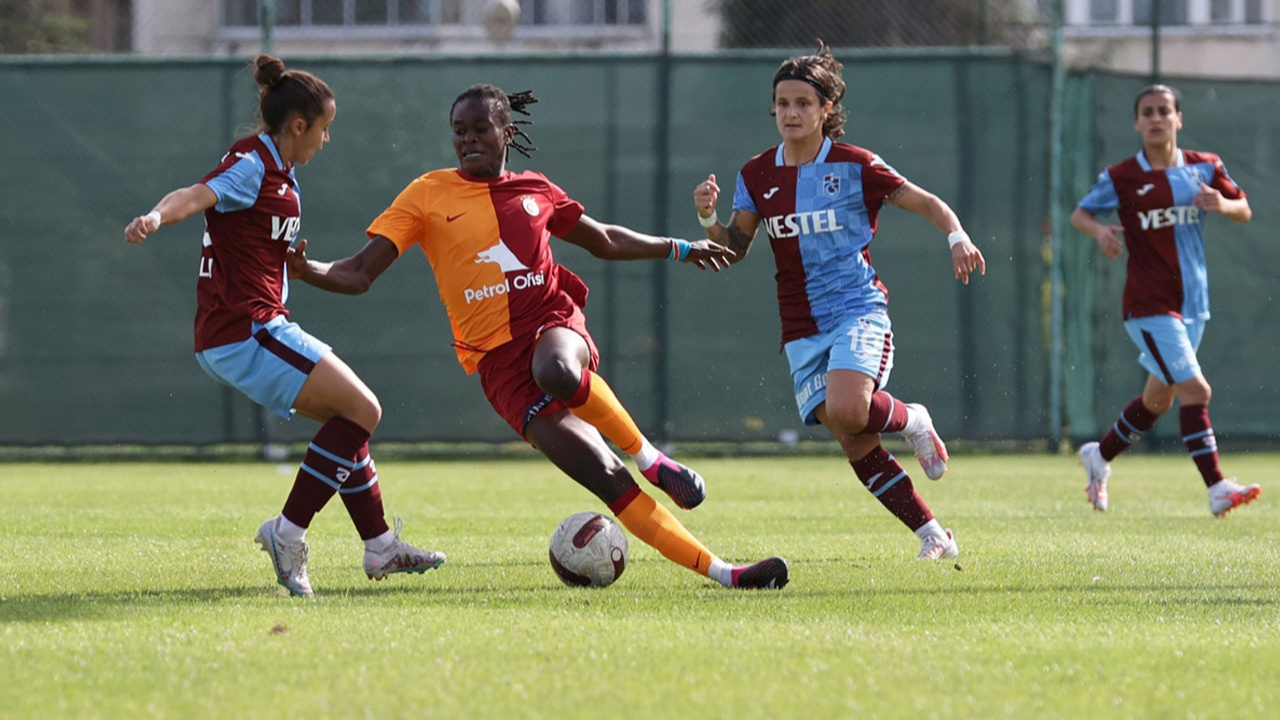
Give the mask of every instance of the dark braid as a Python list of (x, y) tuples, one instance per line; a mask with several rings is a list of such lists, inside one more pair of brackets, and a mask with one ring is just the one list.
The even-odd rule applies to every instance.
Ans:
[(532, 152), (537, 150), (528, 134), (518, 126), (534, 124), (531, 120), (512, 120), (512, 112), (527, 116), (531, 116), (526, 107), (539, 101), (530, 90), (508, 94), (500, 88), (487, 84), (478, 84), (470, 87), (458, 95), (450, 109), (451, 116), (458, 103), (470, 99), (480, 99), (489, 103), (496, 110), (500, 120), (515, 126), (515, 135), (507, 145), (508, 156), (512, 148), (526, 157), (530, 157)]
[[(792, 57), (783, 62), (774, 75), (773, 84), (775, 90), (778, 83), (784, 80), (799, 80), (807, 83), (814, 88), (822, 102), (831, 102), (833, 106), (824, 124), (823, 132), (826, 137), (837, 139), (845, 133), (843, 128), (847, 115), (841, 103), (845, 93), (846, 86), (841, 73), (843, 65), (833, 57), (827, 45), (819, 38), (819, 49), (812, 55)], [(770, 114), (775, 114), (771, 103)]]

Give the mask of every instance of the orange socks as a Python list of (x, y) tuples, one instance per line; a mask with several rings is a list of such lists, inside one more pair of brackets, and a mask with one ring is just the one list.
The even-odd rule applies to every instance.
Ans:
[(636, 455), (645, 443), (645, 439), (632, 418), (620, 402), (604, 379), (588, 369), (584, 369), (579, 388), (566, 404), (573, 414), (594, 426), (607, 438), (629, 455)]
[(638, 486), (634, 486), (610, 506), (617, 518), (634, 536), (658, 550), (666, 558), (678, 564), (719, 581), (720, 577), (710, 574), (714, 564), (717, 568), (725, 565), (704, 546), (666, 509), (645, 493), (641, 492)]

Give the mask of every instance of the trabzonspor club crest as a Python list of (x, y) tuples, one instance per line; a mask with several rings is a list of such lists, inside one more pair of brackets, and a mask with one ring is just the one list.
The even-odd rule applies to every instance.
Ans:
[(823, 177), (822, 185), (824, 196), (829, 197), (834, 197), (840, 194), (840, 176), (833, 174), (829, 174)]

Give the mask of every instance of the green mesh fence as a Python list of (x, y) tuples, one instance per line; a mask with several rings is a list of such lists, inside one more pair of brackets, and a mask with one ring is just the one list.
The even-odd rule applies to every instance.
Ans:
[[(0, 62), (0, 191), (0, 445), (292, 441), (311, 436), (314, 423), (268, 419), (246, 399), (207, 378), (191, 356), (191, 329), (201, 229), (198, 217), (164, 229), (138, 248), (123, 243), (122, 226), (173, 188), (193, 183), (213, 167), (232, 139), (251, 129), (255, 86), (240, 60), (167, 61), (79, 59)], [(903, 398), (927, 402), (943, 434), (977, 441), (1048, 436), (1047, 65), (1000, 54), (841, 54), (849, 87), (847, 141), (875, 150), (907, 177), (951, 203), (987, 257), (988, 275), (963, 288), (952, 279), (945, 239), (923, 219), (893, 208), (884, 209), (872, 256), (890, 292), (897, 353), (890, 389)], [(700, 237), (691, 202), (692, 186), (713, 171), (725, 189), (720, 210), (727, 214), (736, 172), (747, 158), (779, 142), (766, 106), (780, 53), (661, 58), (647, 56), (347, 59), (290, 59), (330, 81), (340, 106), (331, 144), (298, 173), (304, 206), (302, 232), (318, 260), (348, 255), (364, 245), (363, 229), (415, 175), (455, 163), (446, 116), (455, 94), (476, 81), (536, 92), (533, 160), (514, 157), (510, 167), (542, 170), (583, 203), (591, 216), (653, 232)], [(799, 426), (779, 337), (771, 254), (762, 232), (749, 259), (720, 275), (668, 263), (606, 263), (558, 241), (556, 254), (592, 287), (587, 316), (604, 356), (602, 372), (650, 435), (680, 440), (768, 441), (794, 429), (802, 440), (825, 435)], [(448, 324), (424, 258), (409, 253), (363, 297), (335, 296), (295, 283), (289, 302), (295, 321), (333, 346), (383, 400), (383, 441), (506, 441), (514, 438), (453, 359)], [(1267, 413), (1276, 395), (1262, 376), (1278, 341), (1263, 312), (1278, 263), (1264, 208), (1248, 228), (1209, 228), (1214, 320), (1202, 358), (1232, 431), (1268, 436), (1280, 423)], [(1070, 432), (1091, 434), (1137, 391), (1141, 379), (1118, 315), (1122, 266), (1102, 262), (1082, 235), (1064, 241), (1068, 300), (1067, 414)], [(1265, 111), (1280, 104), (1276, 86), (1188, 82), (1186, 146), (1216, 150), (1254, 199), (1267, 192), (1266, 149), (1277, 145)], [(1127, 116), (1138, 79), (1090, 75), (1072, 79), (1067, 125), (1086, 147), (1072, 147), (1071, 203), (1103, 165), (1137, 149)]]

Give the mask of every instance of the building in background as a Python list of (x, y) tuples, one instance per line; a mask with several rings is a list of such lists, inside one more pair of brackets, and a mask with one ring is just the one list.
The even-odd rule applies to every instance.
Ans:
[[(804, 47), (813, 42), (814, 28), (834, 47), (890, 47), (1004, 45), (1035, 52), (1046, 50), (1048, 12), (1054, 0), (637, 0), (274, 0), (273, 50), (282, 54), (359, 54), (581, 51), (651, 52), (662, 47), (665, 6), (670, 8), (671, 49), (676, 52), (702, 52), (724, 47)], [(1071, 66), (1151, 73), (1153, 12), (1158, 10), (1160, 74), (1238, 77), (1280, 78), (1280, 0), (1062, 0), (1066, 25), (1066, 57)], [(250, 55), (262, 47), (263, 0), (0, 0), (0, 53), (131, 52), (152, 55)], [(517, 23), (508, 34), (487, 26), (505, 7), (519, 6)]]
[[(1275, 0), (1159, 0), (1160, 45), (1159, 54), (1161, 74), (1236, 77), (1280, 78), (1280, 3)], [(1065, 56), (1071, 65), (1144, 73), (1151, 72), (1153, 0), (1065, 0)]]
[[(340, 53), (344, 54), (521, 52), (590, 50), (651, 51), (661, 47), (663, 0), (445, 0), (276, 0), (272, 47), (283, 54)], [(263, 0), (133, 0), (135, 51), (152, 54), (251, 54), (261, 48), (262, 32), (259, 26)], [(678, 51), (714, 48), (719, 32), (718, 13), (710, 12), (702, 1), (672, 2), (672, 46)], [(485, 22), (503, 12), (502, 4), (519, 7), (517, 26), (500, 42)]]

